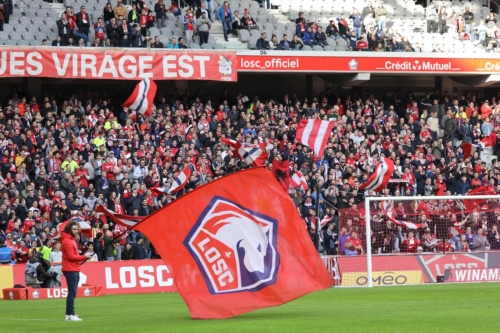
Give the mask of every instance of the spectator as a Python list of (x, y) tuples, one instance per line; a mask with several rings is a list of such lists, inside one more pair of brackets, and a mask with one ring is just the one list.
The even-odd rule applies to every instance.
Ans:
[(411, 253), (416, 253), (418, 252), (418, 248), (420, 244), (417, 238), (414, 237), (414, 232), (412, 231), (408, 231), (408, 236), (404, 240), (402, 243), (402, 252)]
[(212, 21), (211, 16), (212, 13), (208, 10), (207, 9), (207, 3), (203, 1), (196, 11), (195, 14), (196, 19), (197, 19), (202, 16), (202, 13), (205, 12), (207, 17)]
[(104, 260), (104, 255), (103, 238), (103, 234), (100, 232), (98, 232), (95, 236), (93, 240), (94, 247), (94, 251), (98, 259), (98, 261), (100, 261)]
[(132, 8), (128, 13), (127, 19), (130, 24), (137, 23), (139, 22), (139, 16), (142, 12), (142, 11), (138, 9), (136, 4), (134, 2), (132, 5)]
[(127, 11), (125, 7), (125, 6), (122, 5), (122, 0), (117, 0), (117, 4), (113, 9), (114, 13), (114, 17), (119, 20), (124, 19), (127, 17)]
[(124, 249), (121, 254), (121, 260), (131, 260), (135, 259), (134, 256), (133, 248), (131, 243), (127, 243)]
[(437, 12), (436, 5), (434, 1), (432, 1), (429, 5), (425, 10), (426, 14), (427, 26), (427, 32), (429, 33), (433, 33), (437, 31), (438, 29), (438, 25), (437, 21), (438, 17)]
[(488, 249), (489, 249), (490, 245), (486, 235), (484, 235), (483, 230), (482, 228), (479, 228), (476, 235), (474, 236), (473, 241), (473, 249), (476, 251), (484, 251)]
[(186, 38), (190, 43), (193, 39), (194, 30), (196, 23), (195, 18), (193, 14), (190, 9), (188, 9), (185, 16), (184, 17), (184, 30)]
[(4, 4), (0, 4), (0, 31), (4, 31), (3, 28), (4, 23), (6, 15), (7, 16), (9, 15), (7, 14), (6, 14), (6, 10)]
[(76, 36), (81, 37), (84, 41), (85, 46), (87, 46), (88, 41), (88, 37), (90, 26), (90, 18), (88, 14), (86, 13), (85, 6), (81, 6), (80, 8), (80, 12), (76, 14), (76, 25), (78, 28), (78, 32), (76, 32), (72, 33)]
[[(353, 13), (349, 18), (353, 20), (353, 29), (357, 38), (359, 39), (361, 36), (363, 22), (363, 18), (362, 15), (360, 15), (357, 9), (356, 10), (355, 8)], [(332, 20), (330, 23), (333, 22)]]
[(166, 9), (163, 0), (158, 0), (154, 7), (154, 11), (156, 15), (156, 25), (158, 29), (165, 27), (166, 13)]
[(209, 20), (208, 20), (205, 12), (203, 12), (201, 17), (196, 21), (196, 28), (198, 32), (198, 34), (200, 38), (200, 46), (204, 44), (208, 43), (209, 33), (209, 32), (211, 25)]
[(84, 255), (89, 255), (89, 258), (86, 260), (89, 262), (97, 262), (98, 260), (97, 254), (95, 253), (94, 248), (94, 243), (91, 241), (90, 240), (87, 244), (87, 250)]
[(120, 37), (122, 47), (129, 47), (132, 36), (136, 36), (136, 31), (133, 30), (128, 23), (127, 20), (123, 19), (117, 30)]
[(270, 42), (270, 46), (272, 50), (278, 50), (279, 48), (279, 40), (278, 40), (276, 35), (273, 34)]
[(61, 37), (60, 43), (58, 43), (62, 45), (56, 45), (58, 46), (62, 46), (66, 43), (67, 43), (69, 35), (70, 35), (71, 31), (70, 25), (65, 13), (64, 13), (62, 14), (61, 15), (61, 19), (56, 21), (57, 28), (59, 37)]
[(340, 37), (338, 28), (334, 20), (331, 20), (330, 23), (326, 29), (326, 33), (328, 36), (329, 37), (335, 40)]
[(106, 27), (105, 23), (103, 19), (99, 17), (97, 22), (94, 25), (95, 38), (96, 42), (98, 39), (98, 44), (94, 43), (94, 45), (98, 46), (102, 46), (105, 39), (106, 31)]
[(12, 251), (12, 249), (8, 247), (7, 246), (5, 243), (5, 239), (2, 237), (0, 237), (0, 264), (10, 264), (13, 256)]
[(292, 50), (302, 50), (304, 45), (302, 41), (300, 40), (296, 34), (295, 34), (290, 44)]
[(471, 28), (472, 26), (471, 24), (474, 19), (474, 15), (470, 10), (468, 6), (465, 7), (465, 13), (464, 11), (463, 17), (467, 34), (471, 34), (472, 30)]
[(308, 26), (305, 19), (303, 17), (296, 25), (296, 33), (299, 38), (301, 38), (304, 36), (308, 29)]
[(447, 22), (448, 16), (446, 12), (446, 7), (441, 7), (440, 11), (439, 9), (438, 19), (438, 23), (437, 21), (439, 32), (441, 35), (445, 33), (447, 30)]
[(363, 23), (367, 31), (371, 31), (371, 33), (373, 33), (375, 32), (375, 28), (377, 25), (372, 13), (369, 13), (364, 19)]
[(244, 12), (244, 16), (241, 21), (241, 24), (242, 28), (249, 30), (257, 30), (259, 29), (254, 19), (249, 15), (249, 11), (245, 8)]
[(270, 50), (270, 46), (269, 42), (267, 38), (267, 34), (264, 32), (261, 33), (261, 38), (258, 39), (256, 45), (258, 49), (263, 50)]
[(51, 45), (54, 46), (60, 47), (61, 46), (66, 46), (66, 44), (64, 44), (61, 37), (59, 36), (55, 39), (57, 40), (52, 41)]
[(169, 49), (177, 49), (179, 48), (178, 45), (177, 41), (175, 37), (173, 37), (169, 43), (168, 43), (166, 48)]
[(279, 42), (279, 50), (290, 50), (291, 48), (291, 44), (288, 38), (287, 34), (283, 34), (283, 40)]
[[(233, 14), (234, 18), (232, 24), (232, 29), (235, 34), (236, 32), (237, 34), (238, 30), (242, 28), (242, 20), (239, 16), (239, 11), (235, 10)], [(201, 8), (197, 9), (200, 10)], [(200, 14), (201, 16), (201, 13)], [(198, 17), (198, 14), (197, 15)]]
[(223, 2), (223, 6), (219, 9), (218, 14), (218, 18), (221, 22), (223, 26), (223, 30), (224, 36), (225, 41), (228, 41), (228, 33), (232, 28), (232, 23), (234, 19), (233, 13), (227, 1)]
[(138, 235), (136, 239), (136, 243), (135, 243), (133, 248), (134, 248), (133, 252), (134, 256), (133, 258), (137, 260), (142, 260), (147, 258), (146, 255), (146, 250), (145, 250), (143, 242), (144, 238), (142, 235)]
[(58, 241), (57, 240), (53, 249), (50, 253), (49, 257), (51, 265), (58, 265), (62, 264), (62, 260), (61, 243)]
[(111, 21), (112, 18), (115, 18), (115, 14), (112, 7), (111, 3), (108, 2), (103, 10), (103, 18), (106, 25), (109, 25)]
[(184, 39), (183, 37), (179, 37), (177, 45), (179, 49), (188, 49), (189, 47), (185, 44), (184, 43)]
[(362, 240), (358, 237), (358, 233), (356, 231), (352, 231), (350, 236), (346, 241), (344, 247), (345, 245), (345, 251), (346, 255), (351, 256), (356, 256), (360, 254), (364, 253), (362, 244)]
[(303, 39), (305, 45), (313, 46), (316, 45), (316, 36), (313, 32), (311, 27), (308, 27), (307, 32), (304, 34)]
[(373, 17), (374, 17), (376, 13), (371, 1), (368, 1), (367, 6), (363, 8), (361, 15), (362, 17), (366, 17), (371, 13)]
[(381, 1), (375, 12), (375, 17), (378, 27), (378, 31), (382, 31), (383, 27), (385, 27), (386, 23), (387, 10), (384, 6), (384, 3)]

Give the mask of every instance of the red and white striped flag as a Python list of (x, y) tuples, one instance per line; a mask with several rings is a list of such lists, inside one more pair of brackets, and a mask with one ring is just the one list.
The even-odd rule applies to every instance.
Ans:
[(123, 106), (131, 109), (135, 111), (140, 114), (150, 117), (151, 115), (152, 107), (157, 90), (157, 86), (154, 81), (150, 80), (148, 77), (139, 82), (136, 86), (133, 92), (128, 99), (124, 102)]
[(480, 147), (483, 149), (485, 148), (494, 146), (494, 143), (492, 135), (489, 136), (484, 138), (480, 141), (478, 145), (472, 144), (468, 142), (463, 143), (462, 145), (462, 149), (464, 153), (463, 159), (464, 161), (466, 160), (477, 151), (477, 148)]
[(98, 212), (104, 213), (104, 215), (110, 218), (117, 224), (124, 226), (129, 229), (136, 225), (138, 223), (142, 221), (145, 217), (143, 216), (133, 216), (122, 214), (118, 214), (106, 208), (102, 205), (98, 205), (96, 209), (97, 213)]
[(272, 150), (273, 146), (267, 147), (264, 143), (254, 144), (242, 143), (238, 141), (225, 138), (221, 138), (221, 141), (227, 145), (230, 146), (233, 153), (236, 158), (240, 157), (248, 164), (255, 166), (263, 166), (267, 160), (269, 155), (267, 150)]
[(174, 181), (172, 185), (169, 189), (157, 187), (158, 188), (151, 188), (152, 191), (158, 194), (163, 195), (172, 194), (177, 192), (183, 188), (187, 183), (190, 179), (192, 170), (191, 169), (189, 165), (187, 165), (179, 174)]
[(299, 188), (305, 191), (309, 190), (308, 189), (308, 185), (305, 177), (302, 173), (301, 171), (296, 171), (290, 180), (290, 185), (291, 183), (292, 187), (297, 189)]
[(391, 159), (383, 158), (383, 160), (377, 163), (374, 170), (373, 174), (371, 174), (367, 181), (360, 185), (360, 190), (366, 190), (378, 192), (382, 191), (386, 187), (389, 182), (394, 171), (394, 163)]
[(307, 146), (314, 151), (317, 157), (322, 157), (329, 137), (333, 127), (334, 123), (330, 121), (319, 120), (309, 119), (303, 119), (297, 128), (296, 140)]
[(420, 223), (416, 223), (405, 221), (396, 220), (394, 208), (392, 203), (387, 201), (383, 201), (382, 203), (382, 207), (384, 212), (389, 219), (390, 220), (394, 223), (398, 225), (403, 226), (410, 229), (418, 229), (424, 227), (424, 224)]
[(65, 226), (71, 221), (75, 221), (80, 225), (81, 233), (87, 238), (92, 238), (93, 236), (92, 232), (92, 228), (90, 224), (84, 221), (79, 217), (74, 217), (64, 222), (59, 224), (56, 228), (57, 232), (53, 235), (48, 237), (50, 239), (56, 240), (60, 238), (61, 232), (64, 231)]
[[(321, 221), (320, 219), (320, 230), (333, 219), (333, 216), (329, 217), (331, 216), (326, 215)], [(316, 227), (315, 223), (311, 223), (311, 232), (315, 232), (316, 231)]]

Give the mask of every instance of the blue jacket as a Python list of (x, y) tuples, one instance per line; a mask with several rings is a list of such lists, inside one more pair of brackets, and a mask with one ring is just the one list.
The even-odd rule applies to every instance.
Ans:
[(0, 263), (10, 263), (12, 258), (12, 250), (4, 245), (0, 245)]
[[(222, 21), (224, 20), (224, 7), (221, 7), (218, 12), (218, 18), (221, 22)], [(229, 11), (230, 18), (231, 22), (234, 21), (233, 11), (232, 11), (230, 7), (228, 7)]]
[(456, 183), (456, 193), (459, 195), (465, 195), (471, 189), (471, 185), (468, 181), (462, 182), (464, 181), (460, 180)]
[(315, 33), (311, 32), (312, 33), (306, 32), (303, 37), (303, 40), (305, 44), (312, 44), (316, 43), (316, 38)]

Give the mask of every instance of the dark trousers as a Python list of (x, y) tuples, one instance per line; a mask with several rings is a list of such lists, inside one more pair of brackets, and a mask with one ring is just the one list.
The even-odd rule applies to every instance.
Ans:
[(75, 315), (75, 312), (74, 301), (76, 297), (77, 290), (79, 281), (79, 272), (63, 272), (64, 276), (65, 276), (68, 288), (68, 292), (66, 300), (66, 315)]
[(209, 32), (207, 31), (199, 31), (200, 42), (200, 46), (204, 44), (204, 43), (208, 43)]
[(0, 31), (3, 31), (3, 27), (4, 21), (2, 20), (0, 20)]
[(437, 30), (437, 22), (434, 20), (427, 20), (427, 32), (429, 33), (438, 31)]
[(10, 15), (6, 13), (4, 15), (4, 20), (5, 24), (9, 24)]

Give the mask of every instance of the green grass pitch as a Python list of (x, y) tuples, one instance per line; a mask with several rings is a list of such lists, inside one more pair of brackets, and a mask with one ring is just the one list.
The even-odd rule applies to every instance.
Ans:
[(227, 320), (192, 320), (184, 303), (178, 294), (158, 294), (118, 295), (76, 300), (76, 309), (83, 322), (64, 322), (65, 300), (7, 301), (0, 300), (0, 332), (10, 333), (19, 332), (137, 332), (141, 333), (158, 332), (200, 332), (204, 333), (277, 332), (336, 332), (340, 333), (355, 332), (423, 332), (427, 333), (460, 332), (498, 332), (498, 315), (500, 307), (500, 284), (496, 283), (478, 284), (451, 284), (366, 288), (334, 288), (309, 295), (282, 306), (257, 311)]

